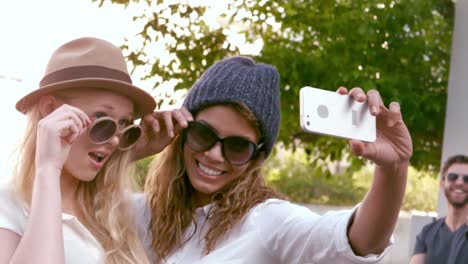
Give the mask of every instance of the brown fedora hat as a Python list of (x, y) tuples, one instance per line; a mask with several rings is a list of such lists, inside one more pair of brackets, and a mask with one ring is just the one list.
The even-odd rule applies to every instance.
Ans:
[(38, 99), (42, 96), (56, 91), (73, 88), (98, 88), (106, 89), (127, 96), (134, 102), (135, 108), (135, 114), (140, 117), (155, 110), (156, 103), (153, 97), (145, 91), (133, 85), (127, 69), (127, 65), (122, 53), (121, 49), (106, 41), (98, 38), (85, 37), (73, 40), (59, 47), (52, 55), (47, 65), (44, 76), (40, 82), (39, 88), (20, 99), (16, 104), (16, 109), (25, 114), (33, 104), (38, 103)]

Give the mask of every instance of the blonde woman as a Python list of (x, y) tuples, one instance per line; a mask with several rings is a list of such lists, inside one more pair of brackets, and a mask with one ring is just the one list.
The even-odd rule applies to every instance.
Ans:
[[(140, 207), (140, 227), (147, 235), (145, 241), (153, 263), (215, 264), (220, 263), (375, 263), (382, 259), (391, 244), (391, 234), (395, 225), (405, 190), (407, 168), (412, 151), (411, 138), (403, 121), (398, 103), (391, 103), (387, 109), (375, 89), (365, 93), (359, 88), (352, 89), (349, 94), (355, 101), (368, 102), (377, 120), (377, 142), (369, 143), (352, 140), (350, 144), (353, 153), (373, 161), (375, 165), (373, 184), (361, 204), (353, 210), (333, 212), (320, 216), (301, 206), (290, 203), (279, 194), (265, 186), (261, 172), (264, 160), (271, 153), (279, 130), (280, 108), (279, 74), (272, 66), (258, 63), (246, 57), (233, 57), (221, 61), (210, 67), (194, 85), (185, 99), (184, 106), (193, 114), (188, 125), (152, 164), (145, 186), (146, 197), (141, 198), (141, 204), (147, 203), (149, 208)], [(342, 87), (337, 91), (341, 94), (348, 94), (347, 89)]]
[(24, 97), (17, 103), (16, 108), (27, 116), (27, 128), (20, 148), (19, 159), (13, 182), (0, 189), (0, 263), (67, 263), (149, 263), (142, 244), (136, 233), (134, 217), (127, 187), (130, 176), (127, 166), (132, 158), (131, 150), (143, 134), (142, 127), (133, 124), (135, 119), (152, 112), (156, 106), (152, 96), (131, 83), (124, 58), (119, 48), (106, 41), (95, 38), (80, 38), (62, 45), (51, 56), (39, 88)]

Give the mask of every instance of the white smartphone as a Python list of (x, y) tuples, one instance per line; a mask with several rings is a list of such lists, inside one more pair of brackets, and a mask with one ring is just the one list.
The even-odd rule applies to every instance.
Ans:
[(307, 132), (338, 137), (340, 138), (353, 139), (369, 142), (374, 142), (376, 139), (376, 122), (375, 117), (370, 114), (369, 106), (367, 102), (362, 103), (355, 101), (350, 95), (341, 95), (336, 92), (310, 87), (303, 87), (300, 91), (300, 124), (302, 129)]

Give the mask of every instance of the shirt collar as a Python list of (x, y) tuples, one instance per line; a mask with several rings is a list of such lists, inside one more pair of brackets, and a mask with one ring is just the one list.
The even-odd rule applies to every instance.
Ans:
[(210, 211), (217, 208), (218, 207), (216, 203), (217, 202), (213, 202), (201, 207), (198, 207), (195, 211), (196, 215), (199, 216), (207, 217)]

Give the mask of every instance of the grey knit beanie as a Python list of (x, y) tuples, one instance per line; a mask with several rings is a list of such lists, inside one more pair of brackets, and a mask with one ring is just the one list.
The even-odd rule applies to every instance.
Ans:
[(190, 112), (195, 113), (202, 108), (207, 106), (226, 103), (243, 103), (252, 111), (259, 121), (264, 145), (263, 149), (265, 153), (265, 157), (270, 154), (278, 134), (280, 121), (280, 105), (279, 74), (277, 70), (270, 65), (264, 64), (257, 64), (252, 59), (245, 57), (232, 57), (220, 61), (216, 63), (207, 70), (193, 86), (188, 93), (183, 104)]

